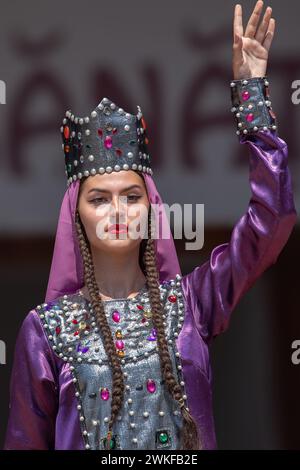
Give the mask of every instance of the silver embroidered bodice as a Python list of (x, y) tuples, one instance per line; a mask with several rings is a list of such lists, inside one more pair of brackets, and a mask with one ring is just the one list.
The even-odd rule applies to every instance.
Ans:
[[(172, 398), (165, 385), (161, 372), (155, 329), (152, 322), (149, 295), (145, 285), (134, 298), (107, 300), (103, 302), (106, 316), (111, 329), (116, 347), (122, 366), (125, 381), (124, 400), (121, 411), (113, 427), (113, 440), (111, 444), (113, 449), (179, 449), (179, 439), (182, 426), (182, 418), (178, 402)], [(112, 394), (112, 375), (103, 343), (90, 303), (79, 290), (75, 293), (62, 296), (47, 304), (38, 305), (37, 309), (52, 348), (57, 355), (69, 364), (73, 379), (82, 434), (86, 449), (103, 449), (108, 428)], [(176, 341), (184, 320), (184, 302), (181, 286), (181, 277), (177, 274), (176, 279), (160, 284), (160, 295), (164, 310), (164, 325), (175, 377), (182, 388), (182, 392), (186, 401), (185, 386), (182, 376), (182, 369)]]

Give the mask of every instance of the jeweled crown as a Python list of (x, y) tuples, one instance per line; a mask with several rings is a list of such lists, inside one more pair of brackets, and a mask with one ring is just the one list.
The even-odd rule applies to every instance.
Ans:
[(137, 105), (138, 112), (136, 116), (125, 111), (107, 98), (103, 98), (89, 116), (83, 117), (75, 117), (70, 110), (66, 111), (61, 130), (63, 142), (62, 146), (65, 156), (65, 170), (68, 181), (68, 187), (71, 182), (86, 176), (107, 173), (123, 170), (137, 170), (152, 175), (151, 162), (148, 150), (148, 139), (146, 129), (146, 123), (142, 113), (141, 107)]

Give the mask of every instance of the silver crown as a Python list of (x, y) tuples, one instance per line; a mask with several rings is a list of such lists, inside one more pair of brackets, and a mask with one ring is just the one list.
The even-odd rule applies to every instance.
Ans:
[(103, 98), (96, 108), (91, 112), (90, 116), (82, 117), (75, 117), (70, 110), (66, 111), (61, 130), (63, 142), (62, 146), (65, 156), (65, 170), (69, 185), (78, 178), (124, 170), (137, 170), (152, 175), (151, 162), (148, 150), (148, 139), (145, 120), (142, 113), (141, 107), (137, 104), (137, 115), (130, 114), (119, 107), (108, 98)]

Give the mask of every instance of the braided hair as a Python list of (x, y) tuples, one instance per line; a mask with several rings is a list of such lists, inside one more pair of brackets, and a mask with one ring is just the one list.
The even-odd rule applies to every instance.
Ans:
[[(170, 394), (179, 403), (183, 420), (180, 443), (180, 448), (184, 450), (192, 450), (203, 449), (200, 441), (196, 423), (185, 406), (181, 388), (175, 378), (163, 324), (163, 306), (160, 299), (159, 276), (157, 268), (154, 241), (152, 237), (153, 229), (151, 222), (152, 216), (151, 205), (148, 215), (148, 238), (141, 240), (139, 258), (141, 268), (146, 278), (152, 315), (152, 319), (156, 332), (158, 351), (162, 376)], [(112, 437), (112, 428), (122, 407), (124, 399), (124, 378), (120, 360), (117, 354), (112, 333), (106, 317), (103, 303), (99, 294), (99, 289), (96, 281), (92, 256), (89, 242), (78, 211), (76, 209), (75, 223), (84, 269), (84, 281), (88, 291), (92, 308), (95, 315), (96, 322), (103, 339), (104, 346), (112, 373), (112, 392), (111, 411), (106, 442), (106, 449), (110, 451), (110, 444)]]

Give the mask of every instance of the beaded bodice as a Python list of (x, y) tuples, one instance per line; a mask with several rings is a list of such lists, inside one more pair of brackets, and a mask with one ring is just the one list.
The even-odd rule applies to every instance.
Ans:
[[(178, 449), (182, 418), (178, 402), (172, 398), (166, 387), (162, 377), (156, 339), (156, 331), (152, 324), (150, 302), (146, 285), (134, 298), (104, 300), (105, 314), (113, 335), (116, 351), (121, 360), (125, 383), (124, 400), (121, 411), (113, 427), (113, 439), (110, 446), (115, 449)], [(112, 373), (91, 305), (81, 292), (75, 293), (59, 297), (55, 301), (37, 306), (37, 309), (54, 353), (69, 365), (74, 383), (82, 434), (86, 449), (104, 449), (108, 427), (112, 394)], [(181, 279), (179, 274), (176, 279), (160, 284), (160, 295), (164, 310), (164, 325), (175, 377), (181, 385), (184, 397), (186, 401), (185, 389), (176, 341), (184, 320), (184, 302), (181, 286)]]

